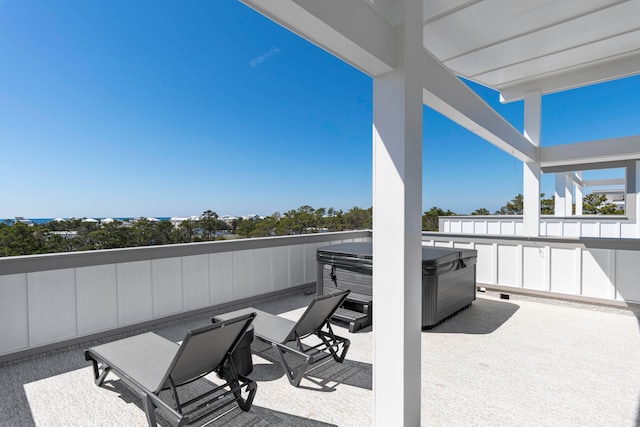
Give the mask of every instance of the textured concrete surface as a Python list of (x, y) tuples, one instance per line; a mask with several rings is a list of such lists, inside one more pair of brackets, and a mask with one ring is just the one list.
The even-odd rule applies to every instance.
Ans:
[[(486, 425), (501, 426), (640, 426), (640, 334), (638, 317), (630, 312), (599, 310), (527, 300), (507, 301), (481, 295), (470, 308), (422, 335), (422, 424), (426, 426)], [(102, 389), (93, 385), (91, 367), (84, 360), (81, 347), (76, 347), (0, 366), (0, 426), (145, 426), (146, 422), (140, 399), (113, 375)], [(273, 355), (269, 348), (257, 346), (252, 377), (258, 382), (258, 392), (252, 409), (248, 414), (236, 409), (216, 420), (208, 421), (208, 425), (359, 426), (372, 425), (372, 333), (370, 328), (351, 335), (343, 327), (336, 330), (353, 341), (345, 364), (327, 363), (305, 376), (299, 390), (290, 386), (281, 369), (270, 361)], [(311, 297), (299, 295), (256, 307), (294, 319), (300, 315)], [(159, 334), (176, 341), (180, 340), (188, 329), (207, 323), (207, 317), (174, 323), (157, 330)], [(159, 416), (160, 425), (169, 424)]]

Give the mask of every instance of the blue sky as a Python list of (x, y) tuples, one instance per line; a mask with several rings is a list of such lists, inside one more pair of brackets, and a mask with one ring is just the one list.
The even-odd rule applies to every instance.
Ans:
[[(211, 209), (222, 215), (269, 214), (307, 206), (342, 209), (371, 206), (371, 161), (372, 79), (235, 1), (146, 1), (116, 2), (0, 0), (0, 218), (31, 217), (184, 216)], [(436, 206), (462, 214), (484, 207), (493, 212), (522, 191), (522, 163), (425, 107), (424, 114), (423, 209)], [(636, 77), (544, 97), (542, 145), (548, 145), (640, 134), (640, 78)], [(521, 131), (523, 103), (499, 104), (497, 92), (472, 84), (473, 88)], [(544, 176), (542, 192), (553, 193), (553, 177)]]

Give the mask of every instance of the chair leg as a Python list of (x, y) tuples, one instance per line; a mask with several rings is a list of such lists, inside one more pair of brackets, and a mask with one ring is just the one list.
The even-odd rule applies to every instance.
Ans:
[(290, 368), (284, 357), (285, 352), (276, 344), (272, 344), (272, 345), (278, 356), (281, 365), (286, 374), (289, 381), (294, 387), (298, 387), (310, 363), (310, 357), (306, 357), (303, 366), (300, 367), (297, 374)]
[(155, 407), (148, 395), (145, 394), (142, 398), (143, 400), (143, 407), (146, 415), (147, 421), (150, 427), (156, 427), (157, 425), (155, 414)]

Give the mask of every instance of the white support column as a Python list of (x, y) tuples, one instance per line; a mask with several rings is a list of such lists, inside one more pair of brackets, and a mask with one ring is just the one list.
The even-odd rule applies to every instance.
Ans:
[[(540, 224), (540, 177), (541, 171), (539, 162), (523, 162), (523, 222), (525, 235), (535, 237), (539, 236)], [(531, 92), (524, 95), (524, 134), (532, 143), (536, 147), (540, 147), (541, 123), (541, 92)]]
[(565, 211), (564, 216), (573, 216), (573, 190), (574, 184), (573, 177), (573, 173), (567, 173), (565, 179)]
[(567, 173), (557, 173), (555, 181), (555, 216), (571, 216), (572, 208), (572, 186), (573, 182)]
[(564, 190), (565, 186), (566, 174), (562, 173), (555, 173), (555, 181), (554, 204), (554, 216), (563, 216), (565, 211), (565, 197)]
[[(575, 189), (575, 202), (576, 206), (575, 211), (575, 215), (583, 215), (583, 184), (576, 184)], [(576, 172), (576, 176), (581, 183), (582, 181), (582, 171)]]
[(403, 23), (397, 26), (397, 68), (386, 74), (378, 76), (374, 80), (373, 171), (373, 293), (377, 308), (373, 310), (374, 336), (373, 379), (374, 405), (374, 425), (379, 426), (420, 426), (421, 356), (421, 228), (422, 194), (422, 112), (421, 58), (423, 54), (422, 0), (405, 0), (397, 7), (403, 7)]

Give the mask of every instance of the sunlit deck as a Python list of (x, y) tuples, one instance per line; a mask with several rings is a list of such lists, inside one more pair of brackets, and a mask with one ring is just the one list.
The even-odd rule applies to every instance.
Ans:
[[(640, 310), (615, 309), (546, 300), (518, 299), (502, 300), (492, 295), (480, 294), (471, 307), (428, 332), (422, 332), (422, 424), (431, 426), (490, 425), (635, 426), (640, 424)], [(65, 426), (146, 425), (140, 400), (113, 376), (102, 389), (93, 385), (90, 365), (84, 360), (82, 349), (96, 341), (47, 354), (0, 365), (0, 426)], [(353, 341), (347, 359), (342, 366), (331, 362), (315, 370), (304, 378), (300, 388), (291, 387), (279, 366), (255, 354), (253, 378), (258, 381), (258, 392), (252, 409), (248, 414), (235, 409), (210, 425), (364, 426), (372, 424), (372, 356), (373, 334), (370, 328), (352, 335), (341, 327), (338, 333), (346, 335)], [(299, 294), (258, 305), (261, 309), (292, 318), (298, 317), (312, 296)], [(213, 312), (175, 322), (156, 329), (159, 334), (173, 340), (181, 340), (186, 330), (207, 323)]]

